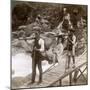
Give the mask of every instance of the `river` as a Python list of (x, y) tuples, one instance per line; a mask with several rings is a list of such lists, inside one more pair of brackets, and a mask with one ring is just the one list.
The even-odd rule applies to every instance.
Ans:
[[(12, 77), (16, 77), (19, 76), (17, 77), (21, 76), (19, 77), (26, 76), (32, 72), (32, 59), (30, 54), (24, 53), (18, 53), (12, 56), (12, 70), (13, 72)], [(47, 64), (49, 63), (45, 60), (46, 61), (42, 61), (42, 64), (43, 72), (51, 66), (53, 64)], [(36, 69), (37, 71), (37, 75), (38, 73), (38, 69)]]

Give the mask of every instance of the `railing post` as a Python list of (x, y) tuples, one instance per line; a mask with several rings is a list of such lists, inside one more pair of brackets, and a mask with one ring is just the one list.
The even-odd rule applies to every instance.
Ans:
[(69, 75), (69, 84), (71, 87), (72, 83), (72, 71)]
[(63, 85), (62, 84), (62, 80), (60, 78), (59, 82), (59, 86)]
[(74, 73), (74, 77), (73, 78), (75, 84), (77, 81), (77, 76), (79, 72), (79, 70), (76, 70)]

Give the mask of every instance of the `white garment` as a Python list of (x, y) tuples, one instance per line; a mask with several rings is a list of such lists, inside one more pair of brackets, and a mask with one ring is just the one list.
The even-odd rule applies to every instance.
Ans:
[(69, 25), (73, 26), (72, 25), (70, 18), (70, 14), (69, 13), (64, 17), (64, 19), (68, 20), (69, 24)]
[(60, 44), (59, 44), (55, 47), (54, 52), (56, 53), (58, 62), (60, 63), (61, 59), (62, 61), (62, 56), (64, 47), (63, 46), (61, 42)]
[(68, 20), (70, 20), (70, 14), (68, 14), (70, 13), (66, 14), (64, 18)]
[(74, 35), (73, 34), (72, 41), (73, 39), (72, 43), (75, 44), (76, 42), (76, 36)]
[(45, 49), (44, 44), (44, 40), (41, 38), (40, 38), (38, 43), (40, 43), (38, 44), (42, 47), (38, 50), (40, 50), (40, 52), (44, 52)]
[(59, 44), (55, 47), (55, 53), (59, 54), (60, 56), (63, 52), (63, 45), (61, 43)]

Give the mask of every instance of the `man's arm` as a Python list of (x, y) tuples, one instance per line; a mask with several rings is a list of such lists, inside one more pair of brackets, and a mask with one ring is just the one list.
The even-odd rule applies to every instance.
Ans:
[(32, 40), (36, 38), (24, 37), (25, 38), (21, 37), (17, 39), (22, 40)]
[(73, 39), (72, 43), (75, 44), (76, 42), (76, 37), (77, 36), (73, 35)]
[(41, 52), (45, 51), (44, 50), (44, 41), (45, 40), (41, 39), (40, 38), (39, 43), (41, 47), (39, 50)]
[(76, 36), (74, 34), (72, 37), (72, 41), (69, 37), (68, 40), (73, 44), (77, 43), (76, 42)]

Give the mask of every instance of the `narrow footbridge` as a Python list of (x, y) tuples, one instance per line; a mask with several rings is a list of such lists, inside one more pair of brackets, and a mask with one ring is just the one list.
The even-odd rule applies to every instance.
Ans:
[[(65, 77), (69, 76), (69, 85), (72, 85), (72, 80), (73, 78), (76, 83), (77, 81), (77, 80), (81, 75), (86, 81), (87, 83), (87, 78), (85, 77), (83, 73), (87, 70), (87, 58), (83, 58), (83, 56), (82, 56), (76, 59), (76, 65), (73, 69), (72, 67), (67, 70), (65, 69), (65, 65), (58, 64), (50, 67), (50, 68), (43, 73), (43, 79), (42, 83), (38, 84), (36, 83), (27, 85), (26, 83), (24, 86), (20, 87), (21, 88), (36, 88), (40, 87), (38, 88), (43, 87), (48, 87), (52, 86), (56, 83), (58, 82), (59, 83), (58, 86), (62, 86), (62, 81)], [(84, 69), (83, 70), (80, 68), (84, 67)], [(71, 74), (74, 73), (74, 75)], [(77, 74), (80, 73), (79, 75)]]

